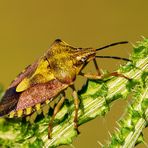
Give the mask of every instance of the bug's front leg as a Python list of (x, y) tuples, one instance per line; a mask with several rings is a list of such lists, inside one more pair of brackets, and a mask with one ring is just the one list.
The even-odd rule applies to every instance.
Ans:
[(92, 79), (97, 79), (95, 80), (99, 79), (103, 79), (111, 76), (120, 77), (122, 77), (128, 80), (131, 80), (131, 78), (129, 78), (126, 76), (120, 73), (116, 72), (109, 73), (105, 75), (101, 75), (99, 76), (95, 74), (86, 74), (81, 72), (80, 75), (81, 75), (87, 78)]
[(54, 111), (51, 119), (48, 127), (48, 138), (51, 139), (52, 128), (53, 122), (57, 113), (58, 113), (65, 100), (65, 92), (63, 92), (63, 96), (62, 97), (57, 104), (54, 109)]
[(96, 60), (97, 59), (93, 59), (93, 61), (95, 68), (97, 72), (97, 76), (101, 76), (101, 72)]
[(97, 72), (97, 74), (85, 74), (81, 72), (80, 71), (80, 75), (81, 75), (88, 78), (93, 79), (103, 79), (111, 76), (122, 77), (128, 80), (132, 80), (131, 79), (120, 73), (116, 72), (109, 73), (105, 75), (102, 75), (100, 71), (100, 69), (97, 63), (96, 59), (93, 59), (94, 64)]
[(79, 133), (80, 133), (78, 129), (78, 117), (79, 103), (80, 103), (77, 92), (76, 91), (74, 85), (71, 86), (71, 87), (73, 91), (72, 95), (73, 95), (74, 100), (75, 110), (74, 123), (74, 127), (79, 135)]

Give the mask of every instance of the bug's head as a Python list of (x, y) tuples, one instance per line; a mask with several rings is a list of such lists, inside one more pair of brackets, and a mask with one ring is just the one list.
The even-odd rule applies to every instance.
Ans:
[(95, 58), (96, 54), (96, 50), (92, 48), (76, 48), (76, 50), (74, 54), (72, 56), (74, 60), (75, 58), (74, 62), (74, 66), (75, 65), (78, 72), (89, 62)]
[(73, 64), (73, 68), (74, 66), (77, 74), (86, 66), (87, 62), (88, 63), (95, 58), (96, 54), (96, 50), (92, 48), (76, 48), (72, 51), (74, 52), (71, 52), (71, 59)]

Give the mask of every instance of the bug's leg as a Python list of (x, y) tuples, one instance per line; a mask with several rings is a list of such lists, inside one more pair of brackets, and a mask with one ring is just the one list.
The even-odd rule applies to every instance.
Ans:
[(96, 60), (97, 59), (93, 59), (93, 61), (95, 68), (97, 72), (97, 74), (85, 74), (81, 72), (80, 71), (80, 75), (81, 75), (88, 78), (93, 79), (102, 79), (101, 72)]
[(79, 75), (81, 75), (87, 78), (92, 79), (102, 79), (102, 76), (100, 74), (99, 76), (95, 74), (86, 74), (82, 72), (80, 72)]
[(93, 59), (93, 62), (95, 66), (98, 76), (101, 76), (101, 72), (96, 60), (97, 59)]
[(80, 102), (78, 98), (78, 95), (75, 89), (74, 85), (71, 86), (71, 87), (73, 90), (73, 95), (72, 93), (74, 100), (75, 110), (74, 123), (74, 127), (79, 135), (79, 133), (80, 133), (78, 129), (78, 114), (79, 104)]
[(116, 72), (109, 73), (105, 75), (101, 75), (101, 72), (96, 60), (97, 59), (93, 59), (94, 64), (97, 71), (97, 75), (95, 74), (87, 74), (80, 72), (80, 76), (81, 75), (87, 78), (92, 79), (101, 79), (106, 78), (110, 76), (122, 77), (127, 79), (130, 80), (130, 78), (129, 78), (124, 75), (120, 73)]
[(34, 112), (30, 114), (31, 115), (26, 116), (26, 121), (29, 121), (31, 125), (32, 124), (34, 123), (37, 116), (37, 112)]
[(130, 80), (132, 79), (128, 77), (123, 74), (117, 72), (114, 72), (110, 73), (106, 75), (103, 76), (103, 78), (109, 77), (109, 76), (122, 77), (128, 80)]
[(48, 127), (48, 138), (51, 139), (51, 135), (53, 122), (56, 115), (59, 111), (65, 100), (65, 94), (63, 91), (63, 96), (62, 97), (57, 104), (54, 109), (54, 111), (51, 119)]
[(100, 75), (100, 76), (92, 74), (85, 74), (81, 72), (80, 75), (81, 75), (87, 78), (92, 79), (102, 79), (112, 76), (118, 77), (122, 77), (126, 79), (131, 80), (131, 79), (120, 73), (116, 72), (109, 73), (105, 75)]

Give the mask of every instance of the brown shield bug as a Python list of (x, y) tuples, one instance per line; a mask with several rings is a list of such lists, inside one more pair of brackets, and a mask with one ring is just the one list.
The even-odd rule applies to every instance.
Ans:
[[(54, 109), (51, 121), (50, 120), (48, 131), (48, 135), (49, 139), (52, 129), (52, 125), (54, 118), (60, 109), (65, 99), (65, 95), (64, 91), (69, 87), (71, 87), (73, 91), (73, 95), (75, 108), (74, 124), (74, 128), (78, 131), (78, 123), (77, 125), (78, 117), (79, 101), (77, 93), (75, 89), (74, 84), (77, 75), (81, 75), (88, 78), (97, 79), (101, 79), (107, 76), (101, 74), (95, 58), (111, 58), (124, 60), (129, 61), (129, 59), (113, 56), (96, 56), (97, 51), (104, 49), (108, 47), (127, 43), (127, 41), (119, 42), (108, 45), (97, 49), (91, 48), (76, 48), (69, 45), (63, 41), (57, 38), (54, 42), (44, 55), (35, 62), (27, 67), (24, 71), (20, 73), (17, 77), (11, 84), (4, 94), (0, 103), (0, 116), (6, 116), (11, 118), (18, 117), (27, 116), (36, 111), (40, 109), (41, 104), (47, 101), (47, 102), (52, 100), (62, 93), (63, 97), (59, 101)], [(92, 60), (94, 64), (97, 71), (97, 75), (86, 74), (82, 73), (83, 68)], [(129, 79), (124, 75), (114, 72), (107, 75), (108, 76), (118, 76), (123, 77)]]

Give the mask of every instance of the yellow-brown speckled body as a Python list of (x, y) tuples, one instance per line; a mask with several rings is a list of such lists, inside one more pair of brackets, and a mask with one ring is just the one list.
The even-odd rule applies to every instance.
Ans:
[(62, 41), (58, 39), (54, 42), (44, 56), (39, 59), (34, 63), (25, 69), (25, 71), (19, 74), (19, 75), (12, 83), (5, 93), (0, 103), (0, 116), (7, 115), (8, 113), (10, 117), (14, 117), (15, 116), (20, 117), (23, 115), (27, 115), (33, 112), (34, 111), (34, 107), (35, 105), (37, 111), (40, 107), (40, 104), (46, 102), (44, 101), (49, 100), (56, 97), (58, 94), (69, 86), (72, 85), (76, 77), (76, 76), (89, 61), (95, 58), (96, 53), (95, 49), (89, 48), (75, 48)]

